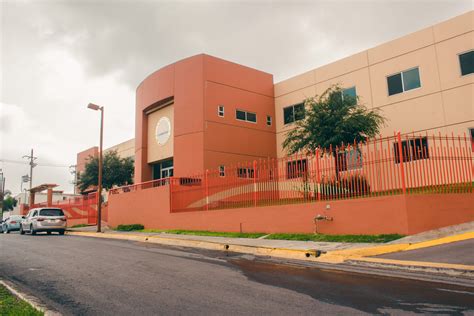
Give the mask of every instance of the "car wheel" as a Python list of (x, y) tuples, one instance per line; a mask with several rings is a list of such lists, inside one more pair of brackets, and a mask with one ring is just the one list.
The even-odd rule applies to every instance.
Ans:
[(20, 234), (22, 235), (26, 234), (25, 233), (22, 226), (20, 224)]
[(31, 235), (36, 235), (36, 231), (33, 229), (33, 225), (30, 226), (30, 231)]
[(10, 232), (10, 230), (7, 229), (6, 232), (8, 235)]
[(47, 234), (50, 235), (51, 235), (51, 231), (47, 231)]
[(65, 233), (64, 229), (63, 231), (62, 229), (60, 232), (59, 230), (59, 235), (64, 235)]

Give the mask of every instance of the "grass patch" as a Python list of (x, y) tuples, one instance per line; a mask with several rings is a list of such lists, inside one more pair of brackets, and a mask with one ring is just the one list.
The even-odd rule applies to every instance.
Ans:
[(35, 309), (30, 305), (26, 302), (18, 298), (8, 291), (4, 286), (0, 285), (0, 315), (11, 316), (19, 316), (17, 315), (26, 316), (37, 316), (44, 315), (44, 313), (39, 311)]
[(142, 229), (141, 232), (154, 233), (161, 232), (173, 234), (187, 235), (204, 236), (222, 237), (237, 238), (258, 238), (263, 236), (267, 234), (261, 233), (249, 233), (227, 232), (221, 232), (203, 231), (181, 230), (169, 230), (147, 229)]
[(130, 224), (128, 225), (118, 225), (116, 229), (116, 230), (121, 231), (139, 231), (144, 229), (144, 225), (140, 224)]
[(361, 243), (384, 243), (396, 240), (404, 237), (404, 235), (394, 234), (370, 235), (336, 235), (314, 234), (272, 234), (265, 239), (284, 240), (309, 241), (324, 242), (338, 242)]
[(76, 224), (78, 225), (74, 225), (70, 228), (78, 228), (87, 227), (90, 225), (84, 224)]

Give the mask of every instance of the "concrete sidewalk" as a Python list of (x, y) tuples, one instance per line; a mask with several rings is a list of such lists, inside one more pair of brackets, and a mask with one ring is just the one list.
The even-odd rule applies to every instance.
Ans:
[[(69, 235), (129, 240), (167, 245), (188, 247), (250, 254), (260, 256), (269, 256), (278, 258), (302, 260), (311, 262), (337, 265), (341, 264), (390, 269), (394, 269), (470, 278), (474, 279), (474, 265), (470, 265), (470, 261), (452, 263), (436, 259), (442, 257), (442, 252), (437, 256), (425, 257), (431, 259), (414, 261), (403, 257), (403, 253), (419, 249), (434, 247), (442, 245), (445, 249), (449, 248), (451, 243), (469, 240), (474, 240), (474, 232), (469, 229), (452, 229), (451, 236), (446, 228), (443, 232), (443, 238), (429, 239), (431, 235), (441, 235), (426, 233), (424, 236), (410, 237), (421, 242), (409, 243), (388, 243), (384, 244), (368, 243), (313, 242), (309, 241), (269, 240), (264, 239), (236, 238), (201, 236), (161, 233), (121, 232), (106, 229), (103, 233), (96, 233), (94, 227), (87, 227), (68, 230)], [(380, 257), (388, 254), (393, 254), (400, 257)], [(451, 251), (448, 256), (454, 256)], [(437, 251), (432, 248), (430, 252)]]

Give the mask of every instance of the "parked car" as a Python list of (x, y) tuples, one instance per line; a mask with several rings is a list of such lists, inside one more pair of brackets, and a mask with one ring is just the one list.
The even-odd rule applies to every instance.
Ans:
[(2, 232), (5, 233), (9, 233), (12, 231), (19, 231), (20, 229), (20, 223), (23, 219), (23, 216), (19, 215), (11, 215), (11, 216), (5, 219), (2, 224)]
[(20, 229), (20, 233), (24, 234), (28, 232), (34, 235), (38, 232), (47, 232), (47, 234), (51, 234), (53, 232), (57, 232), (61, 235), (63, 235), (66, 229), (67, 225), (67, 219), (62, 209), (58, 208), (42, 207), (44, 208), (37, 208), (30, 210), (25, 219), (21, 222)]
[(3, 220), (0, 220), (0, 233), (3, 233)]

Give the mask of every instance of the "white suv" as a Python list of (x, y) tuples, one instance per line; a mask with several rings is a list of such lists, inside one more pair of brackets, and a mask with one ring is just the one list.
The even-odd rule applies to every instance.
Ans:
[(34, 235), (38, 232), (47, 232), (47, 234), (51, 234), (53, 232), (57, 232), (61, 235), (63, 235), (66, 229), (67, 225), (67, 219), (62, 209), (58, 208), (53, 208), (46, 207), (42, 208), (37, 208), (30, 210), (26, 217), (21, 221), (20, 228), (20, 233), (24, 235), (26, 231)]

